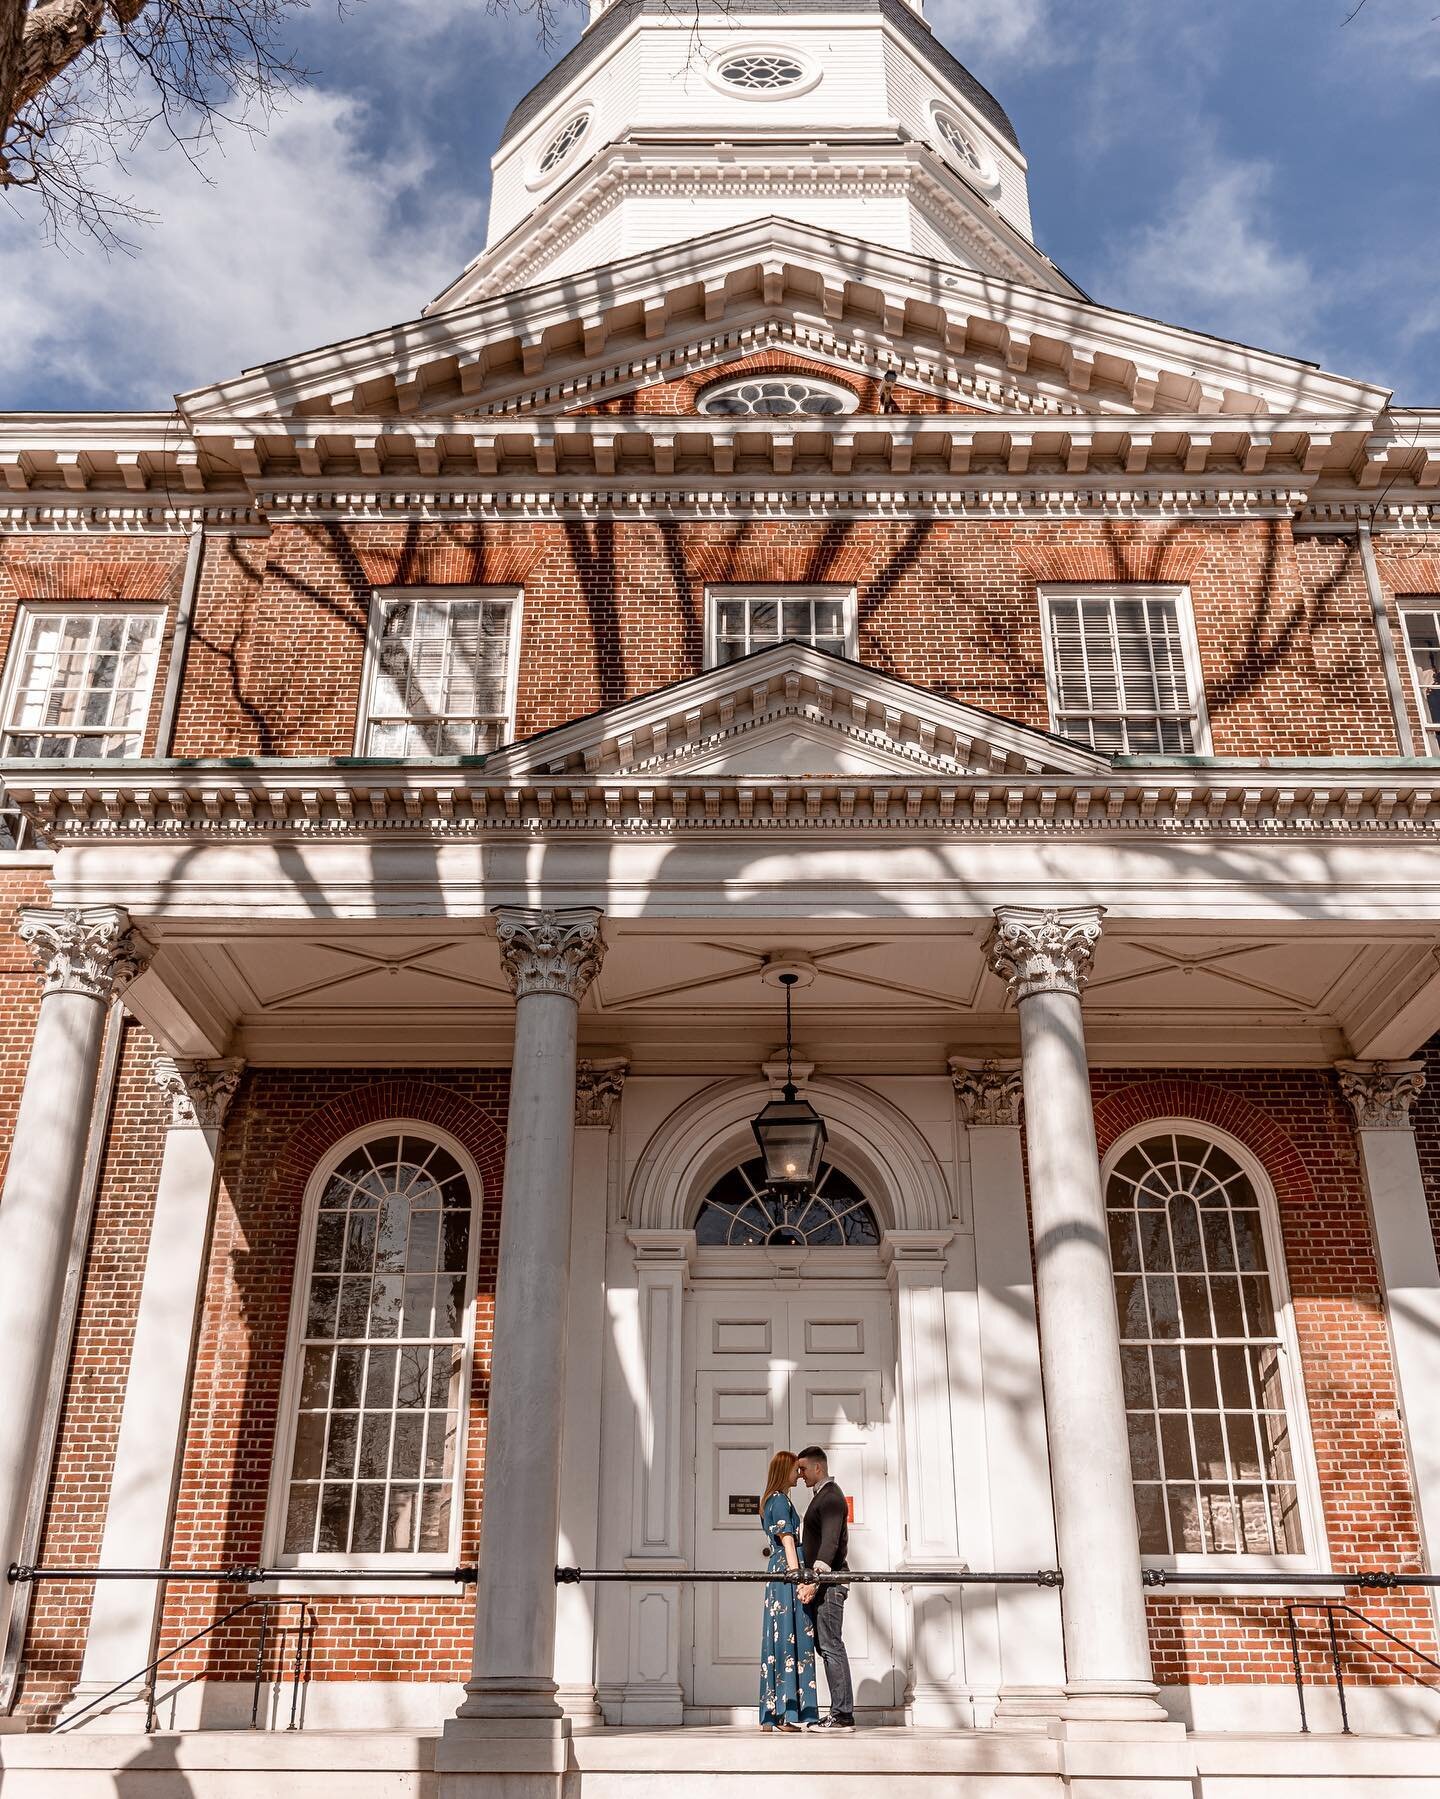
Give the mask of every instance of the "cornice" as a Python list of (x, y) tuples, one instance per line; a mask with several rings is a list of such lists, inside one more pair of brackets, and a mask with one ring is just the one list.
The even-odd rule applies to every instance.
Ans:
[(251, 371), (239, 378), (180, 396), (180, 411), (190, 427), (214, 416), (276, 417), (296, 411), (363, 414), (381, 393), (402, 413), (419, 408), (429, 391), (450, 381), (478, 404), (492, 375), (571, 373), (579, 350), (596, 360), (613, 339), (645, 343), (685, 322), (711, 330), (759, 298), (767, 308), (815, 309), (819, 320), (928, 341), (961, 358), (972, 344), (1000, 350), (1007, 366), (1021, 372), (1057, 357), (1072, 388), (1083, 393), (1096, 381), (1122, 384), (1140, 413), (1180, 404), (1224, 416), (1282, 411), (1374, 421), (1389, 400), (1387, 391), (1327, 373), (1313, 366), (964, 268), (772, 216), (451, 310), (437, 312)]
[[(1057, 380), (1053, 385), (1007, 372), (998, 353), (992, 364), (979, 357), (968, 364), (903, 343), (878, 344), (872, 335), (847, 335), (800, 320), (766, 317), (697, 339), (693, 338), (541, 384), (525, 381), (496, 384), (495, 397), (485, 405), (460, 413), (466, 417), (499, 416), (528, 413), (557, 414), (584, 404), (614, 399), (652, 383), (674, 381), (768, 350), (779, 350), (828, 363), (871, 380), (889, 373), (905, 385), (933, 395), (997, 411), (1058, 416), (1102, 411), (1102, 404), (1082, 405)], [(1124, 411), (1118, 401), (1109, 405), (1112, 412)]]
[(572, 776), (499, 783), (464, 767), (366, 768), (289, 764), (282, 769), (130, 764), (122, 771), (89, 765), (26, 771), (6, 784), (10, 798), (53, 846), (147, 841), (384, 838), (429, 840), (590, 835), (661, 838), (707, 832), (842, 838), (877, 833), (988, 839), (1152, 836), (1161, 841), (1341, 841), (1359, 839), (1440, 841), (1440, 772), (1383, 764), (1362, 770), (1267, 767), (1116, 772), (1106, 777), (955, 778), (745, 777)]
[(713, 141), (675, 141), (620, 140), (605, 147), (549, 200), (527, 215), (509, 238), (485, 255), (441, 298), (445, 305), (466, 305), (537, 284), (563, 252), (585, 236), (595, 221), (618, 205), (650, 199), (699, 202), (734, 196), (770, 195), (778, 215), (793, 198), (840, 198), (874, 193), (904, 198), (923, 208), (981, 275), (1084, 299), (1047, 258), (925, 146), (899, 137), (882, 144), (829, 143), (826, 160), (818, 161), (812, 143), (749, 145), (739, 138), (728, 145), (722, 162)]

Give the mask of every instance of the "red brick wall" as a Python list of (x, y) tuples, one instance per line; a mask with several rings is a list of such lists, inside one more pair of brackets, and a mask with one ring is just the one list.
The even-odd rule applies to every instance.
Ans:
[(144, 752), (153, 755), (187, 550), (186, 538), (173, 536), (128, 538), (106, 534), (93, 537), (0, 537), (0, 666), (8, 672), (11, 641), (20, 604), (25, 601), (112, 601), (119, 605), (157, 602), (167, 608), (161, 650), (145, 735)]
[(375, 582), (521, 583), (526, 591), (516, 728), (523, 737), (699, 671), (707, 581), (834, 582), (858, 587), (860, 659), (918, 684), (1039, 727), (1048, 723), (1036, 586), (1051, 581), (1187, 581), (1191, 587), (1217, 754), (1393, 754), (1394, 734), (1363, 586), (1308, 544), (1297, 547), (1285, 523), (1127, 525), (913, 522), (703, 524), (599, 522), (504, 526), (283, 526), (266, 542), (209, 543), (175, 746), (177, 754), (350, 754), (354, 742), (370, 591)]
[(892, 382), (888, 403), (882, 407), (885, 385), (879, 378), (843, 371), (785, 351), (764, 351), (673, 380), (656, 382), (596, 404), (572, 408), (572, 416), (601, 414), (667, 416), (694, 415), (699, 392), (714, 383), (762, 373), (809, 376), (850, 388), (859, 398), (858, 413), (871, 415), (886, 410), (901, 414), (978, 414), (983, 409)]
[[(1257, 1157), (1275, 1188), (1332, 1565), (1338, 1569), (1421, 1569), (1423, 1560), (1408, 1466), (1397, 1412), (1394, 1377), (1350, 1115), (1330, 1077), (1322, 1073), (1220, 1072), (1197, 1075), (1107, 1071), (1092, 1078), (1101, 1155), (1123, 1132), (1151, 1118), (1193, 1118), (1229, 1132)], [(1148, 1603), (1157, 1679), (1164, 1684), (1283, 1682), (1293, 1677), (1282, 1599), (1211, 1599), (1156, 1595)], [(1437, 1650), (1430, 1606), (1424, 1592), (1368, 1595), (1354, 1602), (1367, 1614), (1432, 1656)], [(1346, 1637), (1346, 1675), (1361, 1684), (1390, 1684), (1402, 1678), (1393, 1663)], [(1304, 1630), (1307, 1666), (1320, 1682), (1329, 1679), (1321, 1622), (1312, 1615)], [(1420, 1667), (1397, 1652), (1401, 1667)]]
[[(500, 1212), (508, 1071), (310, 1072), (261, 1070), (247, 1076), (232, 1108), (222, 1143), (219, 1195), (199, 1340), (195, 1389), (177, 1508), (174, 1555), (179, 1566), (255, 1564), (260, 1560), (304, 1191), (312, 1172), (335, 1143), (362, 1125), (404, 1116), (436, 1124), (457, 1136), (476, 1160), (484, 1187), (477, 1279), (475, 1364), (467, 1443), (461, 1561), (476, 1562), (484, 1477), (487, 1388)], [(315, 1600), (314, 1679), (462, 1681), (469, 1675), (473, 1593), (459, 1588), (453, 1597), (322, 1597)], [(183, 1671), (218, 1678), (249, 1679), (257, 1634), (254, 1618), (241, 1618), (185, 1656)], [(172, 1588), (164, 1624), (164, 1645), (176, 1644), (245, 1597), (236, 1586)]]
[(1430, 1041), (1422, 1053), (1426, 1063), (1426, 1084), (1412, 1108), (1412, 1113), (1423, 1177), (1437, 1249), (1440, 1254), (1440, 1036)]
[[(146, 1256), (168, 1104), (150, 1076), (155, 1045), (138, 1026), (126, 1030), (113, 1117), (92, 1226), (41, 1549), (41, 1565), (84, 1565), (98, 1563), (134, 1327)], [(47, 1719), (68, 1693), (79, 1673), (91, 1594), (88, 1583), (68, 1583), (37, 1586), (28, 1631), (20, 1710)]]

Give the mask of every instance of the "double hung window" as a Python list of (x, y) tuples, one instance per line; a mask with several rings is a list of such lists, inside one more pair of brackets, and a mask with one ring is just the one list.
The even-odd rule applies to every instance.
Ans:
[(1440, 755), (1440, 595), (1401, 600), (1400, 609), (1417, 705), (1424, 734), (1424, 755)]
[(119, 758), (140, 756), (158, 663), (163, 617), (160, 608), (134, 609), (99, 604), (80, 606), (26, 606), (19, 616), (5, 691), (0, 752), (7, 759), (54, 757)]
[(378, 592), (373, 603), (365, 707), (357, 749), (359, 754), (381, 757), (436, 757), (485, 754), (508, 741), (513, 721), (520, 597), (513, 589), (451, 590), (408, 588)]
[(294, 1307), (272, 1524), (273, 1547), (283, 1566), (443, 1566), (456, 1554), (479, 1203), (478, 1176), (455, 1146), (427, 1127), (405, 1123), (359, 1134), (330, 1159), (312, 1185)]
[(855, 657), (855, 600), (853, 590), (838, 588), (765, 587), (761, 588), (715, 588), (708, 591), (707, 666), (724, 665), (785, 640), (795, 640), (842, 656)]
[(1308, 1452), (1294, 1368), (1273, 1203), (1258, 1169), (1246, 1166), (1239, 1151), (1188, 1121), (1144, 1127), (1123, 1140), (1107, 1161), (1106, 1204), (1118, 1315), (1133, 1478), (1142, 1554), (1181, 1568), (1193, 1557), (1267, 1558), (1282, 1568), (1314, 1550)]
[(1061, 735), (1111, 754), (1208, 754), (1209, 736), (1188, 594), (1178, 589), (1144, 591), (1073, 589), (1048, 591), (1042, 595), (1046, 660), (1053, 728)]

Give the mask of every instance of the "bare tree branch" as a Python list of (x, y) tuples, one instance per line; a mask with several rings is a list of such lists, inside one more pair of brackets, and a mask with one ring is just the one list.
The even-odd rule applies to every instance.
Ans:
[[(77, 230), (123, 248), (127, 226), (148, 221), (149, 215), (107, 184), (144, 137), (159, 128), (194, 161), (223, 126), (260, 131), (276, 107), (306, 77), (285, 45), (286, 26), (311, 0), (0, 0), (0, 198), (9, 190), (27, 191), (39, 199), (52, 238), (62, 239)], [(532, 17), (542, 43), (549, 43), (566, 0), (489, 0), (492, 10), (513, 10)]]

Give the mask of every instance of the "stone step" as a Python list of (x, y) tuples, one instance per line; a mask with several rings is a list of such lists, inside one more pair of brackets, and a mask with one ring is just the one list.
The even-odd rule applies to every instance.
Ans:
[[(717, 1727), (680, 1730), (605, 1730), (573, 1738), (562, 1790), (532, 1777), (483, 1777), (464, 1791), (488, 1799), (535, 1799), (543, 1790), (556, 1799), (1435, 1799), (1440, 1790), (1440, 1745), (1433, 1737), (1357, 1737), (1238, 1734), (1066, 1740), (995, 1733), (876, 1729), (841, 1737), (791, 1737)], [(435, 1735), (415, 1732), (203, 1732), (142, 1736), (81, 1732), (0, 1736), (0, 1794), (5, 1799), (447, 1799), (435, 1770)]]

